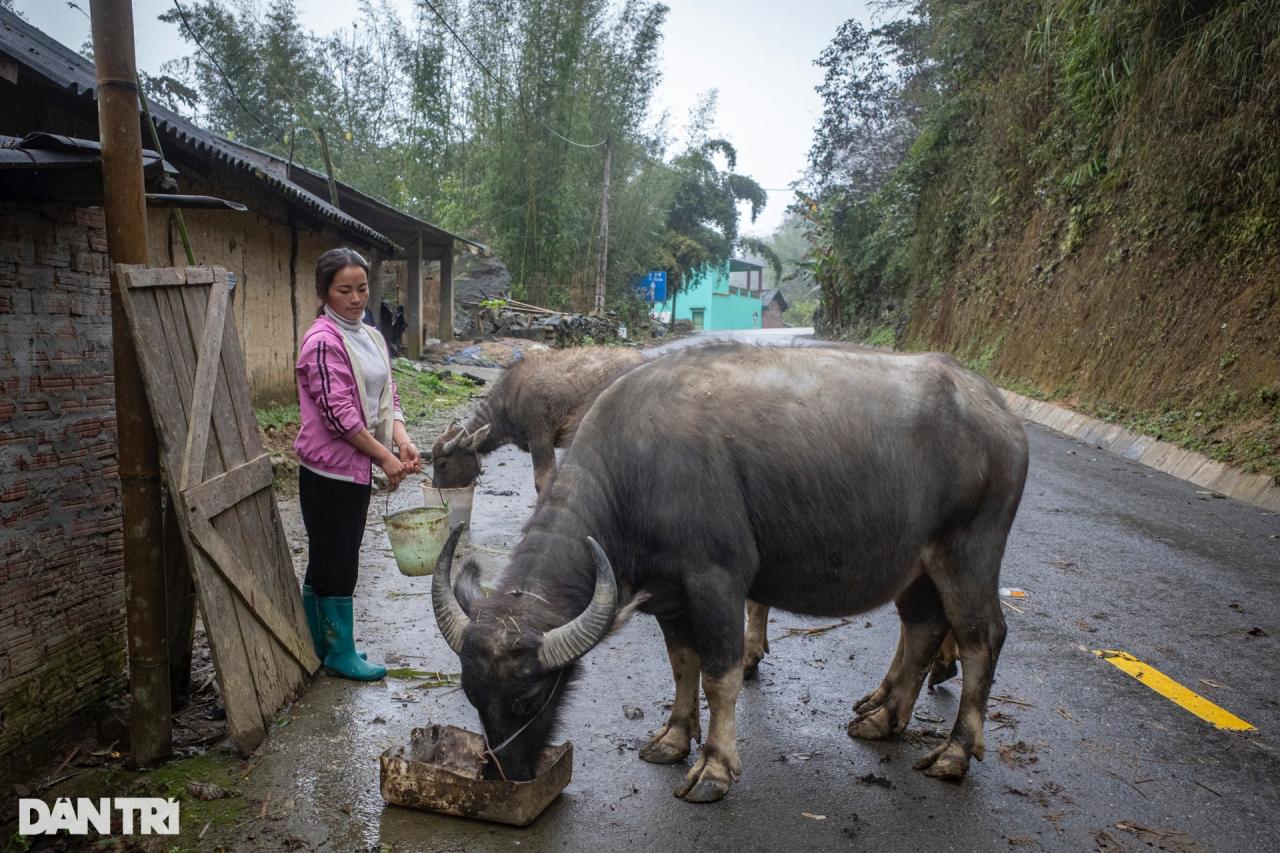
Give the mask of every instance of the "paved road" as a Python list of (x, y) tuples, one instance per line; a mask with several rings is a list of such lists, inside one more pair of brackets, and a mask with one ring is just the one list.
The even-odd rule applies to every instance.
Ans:
[[(739, 733), (746, 772), (724, 801), (710, 806), (687, 805), (670, 794), (686, 768), (648, 766), (635, 749), (662, 720), (673, 690), (658, 628), (643, 616), (589, 655), (563, 718), (562, 735), (575, 744), (574, 781), (532, 828), (513, 830), (382, 806), (375, 755), (430, 719), (474, 728), (478, 721), (461, 692), (417, 689), (412, 680), (362, 686), (323, 677), (293, 709), (291, 724), (274, 732), (263, 763), (248, 782), (247, 795), (289, 805), (280, 819), (249, 828), (244, 843), (274, 845), (289, 836), (323, 849), (466, 850), (1064, 850), (1275, 850), (1280, 822), (1280, 695), (1275, 682), (1280, 626), (1280, 518), (1245, 505), (1200, 494), (1192, 486), (1030, 425), (1031, 471), (1006, 556), (1001, 583), (1027, 592), (1008, 600), (1009, 636), (1001, 659), (987, 729), (988, 757), (959, 785), (938, 782), (910, 769), (955, 717), (958, 684), (921, 695), (914, 724), (901, 741), (857, 742), (844, 734), (851, 700), (873, 687), (887, 666), (896, 638), (896, 616), (884, 608), (815, 636), (786, 636), (790, 627), (830, 624), (774, 613), (772, 653), (739, 701)], [(365, 569), (357, 592), (364, 642), (375, 660), (390, 655), (424, 669), (457, 670), (457, 661), (438, 636), (429, 607), (429, 580), (400, 577), (374, 528), (367, 537)], [(475, 543), (487, 573), (497, 569), (534, 502), (529, 457), (509, 448), (489, 457), (473, 520)], [(1125, 650), (1257, 727), (1249, 734), (1219, 731), (1092, 654), (1095, 649)], [(623, 705), (643, 709), (644, 719), (627, 720)], [(408, 506), (413, 495), (401, 491), (391, 506)]]

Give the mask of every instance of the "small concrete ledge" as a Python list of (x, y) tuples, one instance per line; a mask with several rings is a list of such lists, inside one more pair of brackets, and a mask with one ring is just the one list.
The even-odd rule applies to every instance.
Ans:
[(1027, 419), (1127, 459), (1135, 461), (1210, 491), (1271, 511), (1280, 512), (1280, 488), (1271, 477), (1265, 474), (1248, 474), (1200, 454), (1151, 437), (1132, 433), (1122, 427), (1049, 403), (1004, 390), (1005, 399), (1012, 410)]

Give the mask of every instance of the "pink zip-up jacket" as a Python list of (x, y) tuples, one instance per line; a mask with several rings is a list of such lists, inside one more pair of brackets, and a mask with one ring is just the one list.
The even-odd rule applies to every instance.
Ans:
[[(352, 365), (343, 342), (342, 333), (336, 323), (322, 315), (317, 318), (304, 337), (296, 367), (301, 426), (293, 448), (302, 464), (312, 469), (365, 485), (371, 482), (372, 458), (346, 440), (367, 425)], [(394, 411), (400, 411), (400, 403), (393, 375), (388, 378), (391, 386)]]

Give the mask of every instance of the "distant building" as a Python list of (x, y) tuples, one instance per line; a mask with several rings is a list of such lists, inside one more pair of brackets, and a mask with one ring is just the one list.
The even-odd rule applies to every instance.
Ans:
[(785, 324), (782, 316), (789, 306), (779, 289), (775, 289), (763, 291), (760, 298), (762, 306), (762, 328), (782, 328)]
[(763, 266), (743, 259), (732, 258), (719, 265), (706, 265), (692, 277), (678, 295), (655, 307), (655, 313), (671, 320), (685, 320), (690, 322), (695, 330), (731, 330), (761, 328), (763, 307), (760, 297), (763, 292)]

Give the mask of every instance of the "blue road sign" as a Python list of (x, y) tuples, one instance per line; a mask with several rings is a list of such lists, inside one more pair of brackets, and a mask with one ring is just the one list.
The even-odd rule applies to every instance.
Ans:
[(641, 300), (651, 302), (665, 302), (667, 297), (667, 271), (651, 271), (643, 277), (637, 280), (634, 286), (638, 296)]

